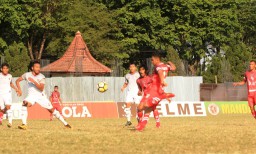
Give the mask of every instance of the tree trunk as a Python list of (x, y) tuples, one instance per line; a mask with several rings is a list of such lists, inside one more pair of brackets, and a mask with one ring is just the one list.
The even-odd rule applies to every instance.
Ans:
[(38, 60), (40, 60), (42, 56), (42, 52), (43, 52), (46, 39), (46, 32), (44, 32), (43, 37), (40, 48), (38, 58)]
[(34, 57), (32, 48), (33, 44), (32, 45), (33, 38), (31, 35), (30, 40), (29, 42), (28, 40), (28, 47), (29, 53), (31, 60), (34, 60)]

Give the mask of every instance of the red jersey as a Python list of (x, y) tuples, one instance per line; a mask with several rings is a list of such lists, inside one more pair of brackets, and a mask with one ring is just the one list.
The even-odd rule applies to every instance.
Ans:
[(248, 94), (248, 95), (252, 95), (256, 93), (256, 71), (247, 71), (244, 76), (244, 81), (247, 82)]
[(53, 91), (51, 95), (52, 101), (52, 103), (59, 103), (59, 101), (60, 93), (58, 92)]
[(164, 78), (166, 78), (168, 74), (168, 73), (171, 69), (171, 66), (163, 63), (161, 63), (155, 67), (154, 70), (152, 77), (154, 88), (157, 88), (154, 90), (158, 90), (159, 93), (163, 93), (164, 92), (163, 88), (161, 84), (160, 78), (158, 72), (158, 71), (162, 70), (164, 74)]
[(146, 76), (144, 77), (139, 77), (141, 78), (137, 79), (137, 83), (141, 88), (142, 91), (145, 91), (147, 88), (148, 90), (153, 81), (151, 77), (150, 76)]

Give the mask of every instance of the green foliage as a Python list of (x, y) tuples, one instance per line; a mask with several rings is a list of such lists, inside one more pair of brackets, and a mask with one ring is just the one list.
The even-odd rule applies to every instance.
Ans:
[[(238, 1), (230, 0), (221, 1), (211, 0), (166, 0), (162, 1), (158, 0), (88, 0), (84, 1), (76, 0), (15, 0), (11, 1), (0, 1), (0, 49), (1, 55), (8, 55), (4, 51), (10, 50), (10, 46), (14, 46), (13, 42), (19, 42), (17, 46), (21, 46), (20, 44), (27, 48), (30, 59), (46, 59), (55, 60), (63, 55), (74, 36), (77, 31), (81, 32), (92, 54), (96, 59), (113, 68), (117, 66), (121, 71), (131, 60), (141, 63), (144, 55), (141, 51), (160, 50), (167, 51), (167, 56), (165, 60), (171, 60), (176, 64), (178, 69), (175, 75), (204, 75), (204, 82), (214, 82), (217, 75), (218, 82), (236, 81), (241, 80), (241, 76), (247, 67), (247, 61), (252, 58), (256, 58), (256, 1), (248, 0), (242, 0)], [(208, 56), (207, 61), (202, 60)], [(211, 51), (207, 48), (211, 46)], [(17, 65), (23, 65), (18, 62)]]
[(72, 40), (76, 32), (79, 31), (82, 33), (84, 39), (87, 44), (89, 49), (94, 56), (103, 63), (108, 65), (112, 64), (112, 60), (116, 58), (121, 59), (129, 56), (124, 52), (119, 52), (122, 45), (121, 42), (116, 39), (118, 36), (114, 32), (118, 31), (117, 22), (113, 20), (114, 12), (109, 10), (102, 4), (96, 3), (92, 0), (84, 1), (74, 0), (74, 1), (68, 10), (64, 17), (66, 19), (59, 23), (61, 28), (62, 32), (57, 34), (56, 36), (53, 36), (46, 49), (48, 54), (50, 55), (59, 57), (63, 55), (64, 51), (65, 51)]
[(10, 66), (10, 73), (15, 77), (22, 75), (22, 74), (28, 70), (28, 66), (30, 61), (30, 59), (27, 53), (29, 53), (28, 52), (27, 48), (22, 44), (24, 43), (18, 43), (14, 42), (9, 46), (8, 47), (5, 51), (5, 60)]

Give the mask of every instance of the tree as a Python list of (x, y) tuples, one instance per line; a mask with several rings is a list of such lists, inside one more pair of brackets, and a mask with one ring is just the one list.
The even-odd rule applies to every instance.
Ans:
[(67, 13), (65, 15), (65, 19), (58, 24), (61, 26), (61, 32), (52, 37), (46, 49), (47, 53), (52, 56), (60, 57), (66, 49), (72, 40), (76, 32), (79, 31), (82, 33), (84, 39), (87, 44), (89, 49), (94, 57), (98, 60), (109, 66), (112, 64), (114, 59), (122, 59), (123, 57), (127, 57), (127, 53), (123, 52), (122, 53), (120, 49), (123, 44), (117, 39), (118, 37), (115, 32), (119, 30), (116, 22), (114, 19), (115, 15), (113, 11), (109, 11), (103, 4), (99, 4), (92, 0), (84, 1), (75, 0), (72, 4), (68, 9)]
[(19, 1), (16, 0), (12, 1), (8, 1), (2, 2), (2, 5), (0, 7), (1, 12), (5, 12), (0, 15), (1, 20), (0, 25), (2, 33), (3, 31), (2, 39), (0, 39), (0, 47), (5, 47), (5, 43), (10, 45), (13, 41), (22, 42), (27, 46), (31, 60), (37, 59), (41, 59), (43, 52), (45, 48), (45, 44), (49, 35), (53, 32), (57, 33), (59, 27), (58, 24), (65, 12), (64, 11), (68, 5), (67, 0), (33, 0), (29, 1), (23, 0)]
[(21, 76), (24, 72), (28, 71), (28, 66), (30, 61), (30, 57), (28, 55), (27, 47), (25, 47), (23, 43), (18, 43), (14, 42), (9, 46), (8, 47), (5, 51), (5, 60), (10, 66), (10, 72), (13, 76), (18, 77), (16, 76)]

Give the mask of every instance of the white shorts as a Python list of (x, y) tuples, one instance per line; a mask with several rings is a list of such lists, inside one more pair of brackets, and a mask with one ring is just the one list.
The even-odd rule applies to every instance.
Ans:
[(8, 94), (1, 94), (0, 97), (0, 105), (1, 109), (4, 109), (6, 105), (11, 105), (12, 103), (12, 97), (11, 93), (6, 93)]
[(36, 102), (37, 103), (42, 107), (46, 109), (52, 109), (53, 107), (51, 103), (47, 97), (47, 96), (42, 94), (42, 95), (37, 96), (29, 95), (23, 100), (25, 101), (32, 104), (33, 106)]
[(139, 104), (142, 98), (142, 96), (138, 96), (137, 92), (136, 94), (128, 93), (127, 92), (126, 101), (124, 102), (128, 103), (132, 103)]

